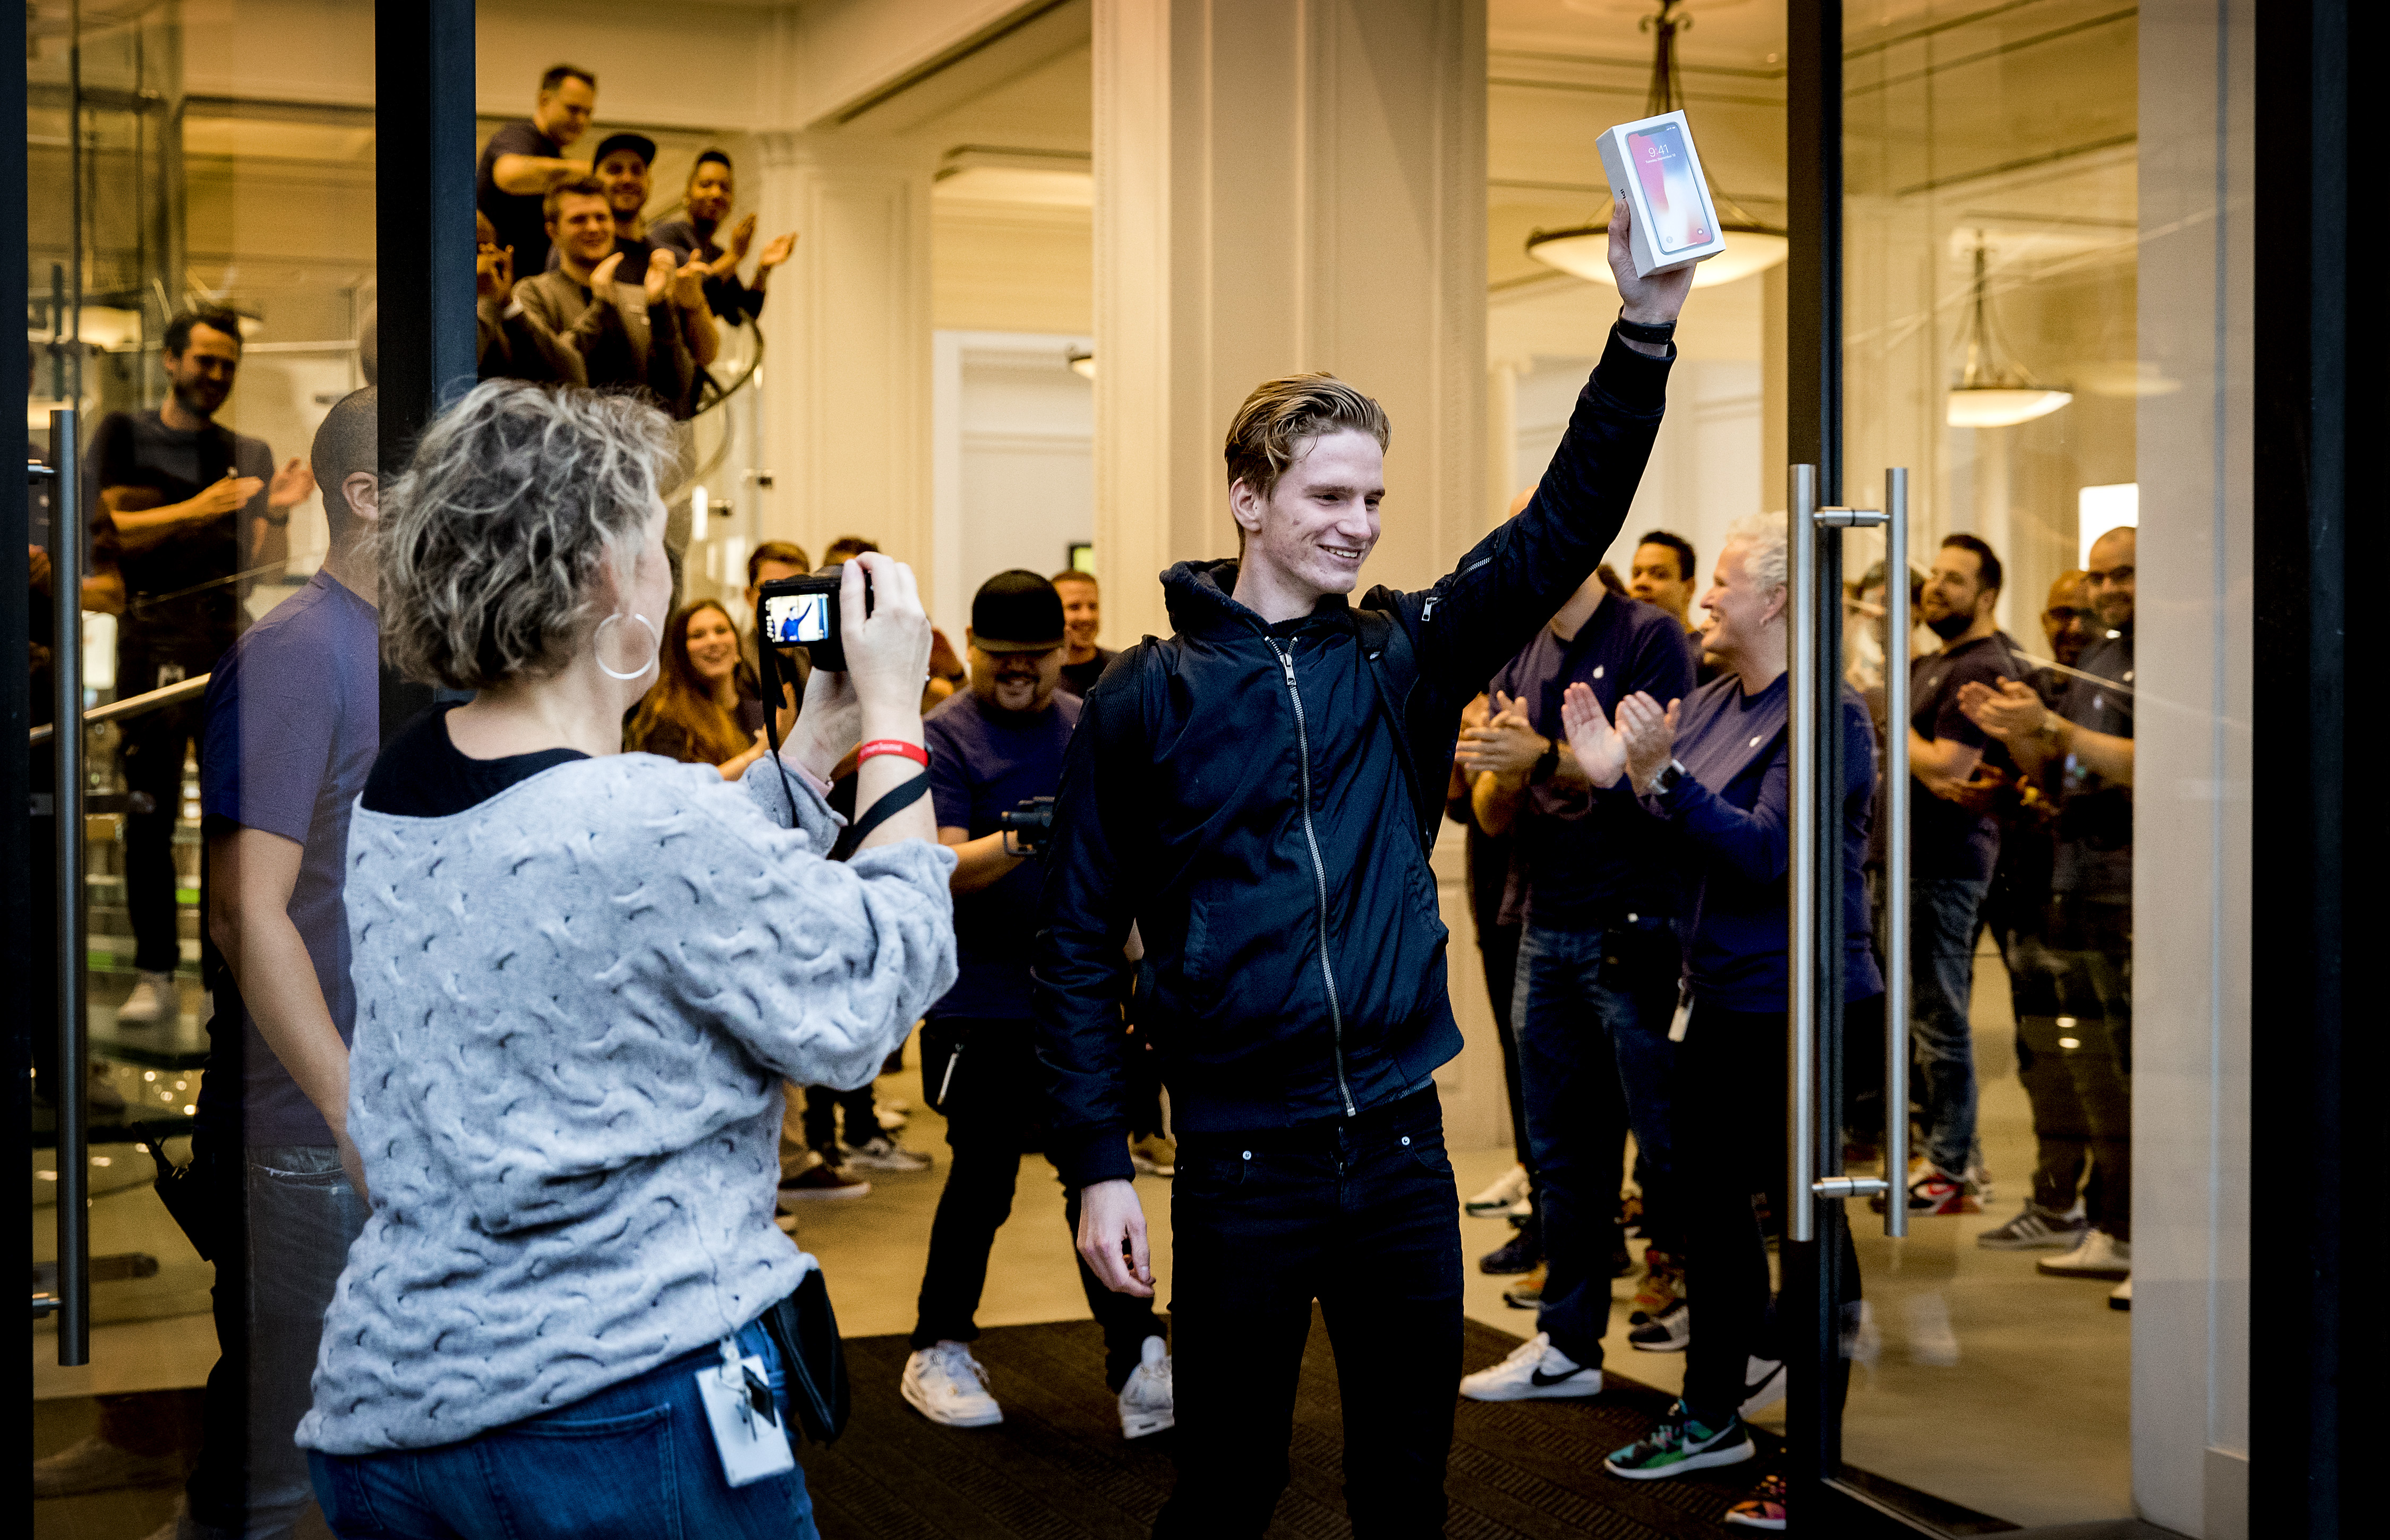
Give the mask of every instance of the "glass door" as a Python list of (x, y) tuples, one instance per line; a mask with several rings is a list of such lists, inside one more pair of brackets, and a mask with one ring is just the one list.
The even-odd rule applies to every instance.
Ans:
[[(2246, 170), (2251, 143), (2247, 20), (2231, 7), (2139, 7), (2086, 0), (1858, 0), (1841, 7), (1840, 447), (1847, 501), (1873, 503), (1894, 468), (1907, 469), (1905, 576), (1874, 530), (1816, 536), (1847, 544), (1839, 575), (1822, 558), (1802, 600), (1821, 619), (1814, 677), (1827, 689), (1836, 614), (1880, 622), (1884, 677), (1908, 672), (1908, 700), (1879, 699), (1879, 734), (1908, 805), (1877, 803), (1895, 853), (1870, 867), (1895, 1020), (1888, 1073), (1877, 1042), (1834, 1036), (1825, 1011), (1811, 1091), (1818, 1233), (1850, 1226), (1859, 1278), (1813, 1309), (1823, 1380), (1812, 1448), (1827, 1511), (1953, 1534), (2116, 1521), (2196, 1537), (2246, 1534), (2246, 1219), (2251, 557)], [(1863, 1094), (1889, 1080), (1880, 1118)]]

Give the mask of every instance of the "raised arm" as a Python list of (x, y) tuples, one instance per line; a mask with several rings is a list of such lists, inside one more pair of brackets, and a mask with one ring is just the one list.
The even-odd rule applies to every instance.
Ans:
[[(1471, 550), (1453, 571), (1428, 591), (1402, 596), (1402, 609), (1416, 625), (1421, 671), (1432, 684), (1454, 701), (1463, 700), (1521, 648), (1589, 574), (1625, 524), (1661, 420), (1673, 345), (1631, 342), (1613, 330), (1600, 361), (1579, 396), (1566, 433), (1526, 507)], [(1622, 319), (1658, 326), (1675, 321), (1691, 284), (1692, 268), (1637, 278), (1627, 243), (1627, 217), (1621, 204), (1610, 227), (1610, 258), (1622, 297)]]

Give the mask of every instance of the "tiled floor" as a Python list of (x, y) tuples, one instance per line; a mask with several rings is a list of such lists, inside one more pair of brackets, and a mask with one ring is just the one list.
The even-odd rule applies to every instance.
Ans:
[[(1934, 1495), (2026, 1526), (2129, 1516), (2129, 1316), (2105, 1308), (2106, 1286), (2037, 1277), (2033, 1254), (1983, 1251), (1972, 1238), (2016, 1212), (2032, 1156), (2025, 1102), (2013, 1074), (2004, 977), (1996, 961), (1978, 966), (1977, 1026), (1984, 1147), (2002, 1196), (1980, 1217), (1919, 1221), (1906, 1242), (1883, 1239), (1879, 1220), (1854, 1204), (1875, 1351), (1856, 1367), (1844, 1444), (1853, 1463)], [(93, 1209), (96, 1251), (147, 1250), (162, 1262), (158, 1278), (101, 1286), (91, 1367), (58, 1369), (45, 1328), (36, 1328), (36, 1399), (199, 1384), (215, 1356), (205, 1309), (205, 1271), (144, 1184), (109, 1166)], [(910, 1070), (882, 1081), (883, 1093), (916, 1106), (905, 1142), (936, 1157), (927, 1173), (873, 1176), (874, 1193), (862, 1200), (810, 1204), (798, 1219), (798, 1241), (822, 1260), (844, 1332), (857, 1337), (907, 1332), (946, 1158), (942, 1121), (920, 1106), (917, 1075)], [(1058, 1186), (1042, 1157), (1024, 1157), (1012, 1221), (999, 1233), (979, 1321), (987, 1327), (1085, 1317)], [(1681, 1356), (1632, 1353), (1623, 1336), (1630, 1280), (1621, 1280), (1608, 1350), (1613, 1370), (1672, 1392), (1681, 1383)], [(1532, 1315), (1503, 1304), (1504, 1280), (1477, 1274), (1471, 1262), (1465, 1305), (1471, 1317), (1522, 1336), (1533, 1330)], [(1139, 1179), (1152, 1224), (1157, 1275), (1168, 1279), (1167, 1181)], [(1484, 1187), (1510, 1163), (1506, 1149), (1456, 1154), (1462, 1193)], [(1500, 1220), (1463, 1220), (1471, 1259), (1508, 1237)], [(48, 1257), (49, 1211), (36, 1211), (36, 1259)]]

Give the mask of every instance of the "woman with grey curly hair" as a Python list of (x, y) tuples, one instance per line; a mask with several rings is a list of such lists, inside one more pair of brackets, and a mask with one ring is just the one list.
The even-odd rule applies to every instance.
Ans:
[[(811, 1502), (789, 1452), (782, 1357), (761, 1319), (813, 1265), (773, 1224), (783, 1082), (859, 1086), (957, 975), (948, 874), (920, 781), (918, 695), (931, 636), (909, 569), (880, 556), (850, 563), (841, 598), (848, 672), (813, 671), (793, 740), (732, 784), (708, 767), (620, 752), (622, 717), (651, 679), (670, 585), (657, 477), (672, 453), (664, 417), (625, 397), (488, 381), (441, 417), (381, 500), (381, 591), (386, 655), (411, 678), (479, 692), (469, 704), (426, 712), (377, 762), (352, 824), (346, 886), (358, 996), (349, 1118), (373, 1205), (327, 1315), (312, 1409), (300, 1426), (324, 1509), (339, 1534), (402, 1536), (660, 1534), (812, 1536)], [(841, 821), (825, 803), (828, 773), (860, 738), (861, 842), (849, 862), (825, 859)]]

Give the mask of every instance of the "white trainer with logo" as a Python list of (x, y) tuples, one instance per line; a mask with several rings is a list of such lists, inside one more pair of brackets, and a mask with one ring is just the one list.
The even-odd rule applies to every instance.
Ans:
[(946, 1341), (910, 1354), (900, 1382), (904, 1399), (929, 1419), (943, 1426), (970, 1428), (996, 1425), (1004, 1421), (1000, 1406), (988, 1392), (984, 1368), (963, 1342)]
[(1548, 1333), (1538, 1333), (1497, 1365), (1464, 1377), (1458, 1385), (1463, 1397), (1484, 1402), (1503, 1402), (1547, 1398), (1583, 1398), (1600, 1394), (1603, 1384), (1601, 1369), (1580, 1366), (1551, 1346)]
[(1140, 1364), (1122, 1388), (1117, 1401), (1124, 1439), (1135, 1440), (1175, 1427), (1175, 1405), (1170, 1355), (1163, 1337), (1150, 1335), (1142, 1344)]

